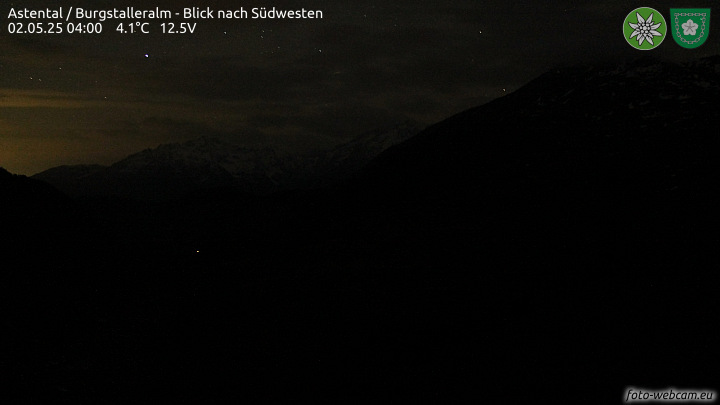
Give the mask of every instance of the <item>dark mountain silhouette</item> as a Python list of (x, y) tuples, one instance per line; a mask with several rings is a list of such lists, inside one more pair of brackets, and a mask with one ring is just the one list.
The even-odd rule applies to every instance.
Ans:
[[(480, 380), (502, 392), (513, 392), (518, 401), (531, 401), (552, 382), (592, 388), (598, 403), (608, 403), (629, 384), (713, 386), (702, 360), (719, 356), (709, 345), (718, 336), (700, 326), (717, 316), (714, 234), (720, 223), (715, 207), (720, 174), (716, 162), (720, 147), (715, 128), (720, 124), (718, 58), (709, 58), (686, 66), (644, 59), (620, 66), (564, 68), (547, 73), (511, 95), (447, 119), (381, 154), (361, 177), (318, 195), (288, 195), (281, 210), (282, 225), (268, 232), (325, 245), (341, 263), (335, 284), (354, 286), (365, 293), (384, 291), (385, 319), (393, 312), (397, 325), (382, 324), (399, 335), (416, 337), (412, 351), (436, 367), (443, 361), (435, 357), (438, 343), (465, 348), (444, 352), (454, 368), (445, 378), (467, 384)], [(407, 390), (419, 387), (452, 395), (459, 386), (433, 380), (433, 366), (422, 367), (402, 346), (391, 346), (397, 362), (411, 365), (420, 377)], [(579, 389), (569, 388), (553, 400), (573, 403)], [(657, 356), (671, 347), (689, 351), (685, 357)], [(668, 327), (672, 319), (682, 319), (690, 329)], [(384, 370), (391, 375), (402, 373), (391, 367)], [(418, 336), (444, 336), (435, 341)]]
[(25, 206), (29, 204), (38, 207), (55, 205), (65, 197), (55, 189), (43, 182), (31, 179), (24, 176), (12, 174), (0, 167), (0, 200), (5, 208), (15, 209)]
[[(478, 350), (478, 357), (488, 360), (501, 380), (517, 382), (517, 367), (546, 374), (521, 383), (541, 389), (543, 381), (583, 381), (606, 392), (618, 392), (631, 381), (644, 381), (651, 386), (682, 385), (673, 381), (712, 386), (701, 358), (719, 356), (715, 350), (696, 351), (688, 348), (707, 347), (718, 336), (708, 330), (665, 329), (671, 319), (681, 319), (689, 325), (701, 325), (717, 314), (716, 277), (711, 269), (718, 265), (712, 241), (720, 223), (717, 209), (720, 140), (715, 134), (719, 123), (720, 60), (715, 57), (684, 66), (645, 59), (621, 66), (568, 68), (549, 72), (509, 96), (449, 118), (382, 154), (361, 179), (342, 190), (347, 202), (358, 201), (365, 213), (346, 216), (337, 211), (336, 223), (350, 224), (376, 243), (410, 253), (413, 272), (425, 267), (422, 277), (455, 292), (452, 297), (477, 308), (473, 313), (486, 326), (471, 338), (508, 351)], [(656, 356), (670, 347), (693, 352), (682, 359)], [(498, 309), (484, 312), (483, 305)]]
[(32, 248), (38, 249), (45, 243), (64, 233), (74, 234), (73, 226), (75, 211), (71, 200), (54, 188), (44, 182), (9, 173), (4, 169), (0, 168), (0, 223), (2, 221), (4, 250), (9, 253), (22, 246), (32, 245)]
[[(175, 201), (142, 203), (97, 199), (76, 203), (92, 226), (82, 249), (100, 253), (71, 260), (73, 277), (61, 284), (71, 295), (47, 287), (38, 292), (26, 287), (16, 301), (63, 303), (52, 311), (41, 305), (18, 311), (8, 323), (15, 335), (11, 382), (38, 398), (43, 392), (71, 402), (130, 402), (141, 393), (191, 402), (216, 401), (229, 397), (277, 401), (307, 396), (338, 400), (477, 399), (493, 402), (607, 403), (619, 400), (625, 387), (713, 387), (718, 353), (713, 325), (718, 315), (716, 268), (720, 142), (717, 137), (720, 60), (716, 57), (681, 65), (645, 59), (617, 66), (563, 68), (544, 74), (515, 93), (444, 120), (380, 154), (360, 175), (330, 187), (251, 196), (231, 185), (191, 191)], [(175, 161), (176, 148), (139, 154), (139, 161)], [(204, 160), (183, 158), (177, 173), (193, 179)], [(55, 328), (51, 338), (45, 338), (34, 318)], [(48, 264), (68, 263), (59, 254)], [(135, 170), (132, 158), (123, 166)], [(9, 177), (26, 185), (29, 179)]]
[(66, 165), (57, 167), (47, 170), (32, 177), (37, 180), (45, 182), (52, 185), (58, 189), (69, 195), (83, 195), (88, 187), (85, 183), (96, 183), (95, 176), (97, 176), (108, 167), (100, 165)]
[(381, 201), (400, 212), (414, 206), (421, 213), (416, 222), (426, 228), (429, 218), (437, 221), (431, 232), (440, 226), (480, 232), (492, 228), (497, 234), (483, 236), (494, 241), (503, 236), (543, 253), (547, 243), (565, 244), (569, 251), (578, 244), (598, 247), (595, 253), (609, 260), (615, 248), (634, 241), (652, 250), (652, 243), (689, 243), (672, 234), (672, 226), (691, 227), (676, 232), (705, 228), (700, 210), (708, 221), (716, 215), (706, 210), (716, 187), (714, 157), (720, 145), (713, 133), (719, 117), (716, 105), (719, 94), (717, 57), (684, 66), (645, 60), (610, 68), (570, 68), (544, 74), (515, 93), (432, 126), (412, 139), (382, 154), (359, 182), (347, 186), (354, 200)]
[(246, 193), (261, 194), (297, 188), (314, 188), (335, 183), (356, 173), (381, 152), (391, 146), (407, 139), (418, 132), (413, 124), (408, 122), (365, 133), (349, 142), (331, 149), (300, 156), (282, 156), (273, 148), (262, 149), (241, 147), (221, 140), (204, 137), (187, 142), (161, 145), (155, 149), (148, 149), (130, 156), (108, 167), (96, 165), (64, 166), (52, 168), (32, 177), (47, 182), (70, 195), (83, 197), (116, 196), (141, 200), (170, 200), (182, 197), (188, 192), (224, 187), (235, 188)]

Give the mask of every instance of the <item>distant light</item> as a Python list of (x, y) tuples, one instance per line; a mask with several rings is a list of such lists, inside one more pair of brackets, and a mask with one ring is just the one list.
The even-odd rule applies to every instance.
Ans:
[(197, 249), (196, 253), (200, 253), (199, 249), (198, 251)]
[(143, 55), (147, 58), (149, 58), (149, 54), (147, 54)]

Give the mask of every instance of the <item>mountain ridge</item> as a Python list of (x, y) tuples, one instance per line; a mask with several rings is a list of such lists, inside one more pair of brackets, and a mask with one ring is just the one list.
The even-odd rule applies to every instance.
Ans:
[[(19, 302), (37, 305), (12, 319), (17, 357), (30, 364), (14, 374), (29, 387), (68, 387), (67, 396), (82, 395), (90, 387), (98, 392), (131, 393), (166, 380), (168, 397), (217, 392), (218, 379), (227, 379), (226, 390), (237, 396), (239, 364), (252, 375), (243, 382), (298, 385), (298, 392), (307, 389), (303, 376), (324, 387), (337, 383), (341, 400), (385, 397), (390, 385), (398, 399), (439, 397), (467, 399), (481, 394), (489, 401), (539, 402), (538, 393), (561, 380), (564, 388), (553, 393), (553, 402), (606, 404), (616, 400), (626, 385), (704, 387), (716, 385), (717, 334), (711, 326), (718, 317), (717, 276), (719, 160), (718, 58), (682, 65), (646, 60), (607, 68), (585, 67), (553, 70), (508, 96), (448, 118), (380, 154), (360, 175), (328, 187), (249, 197), (234, 190), (198, 192), (172, 202), (140, 205), (134, 212), (124, 203), (101, 209), (96, 219), (104, 225), (82, 246), (57, 237), (39, 248), (61, 244), (45, 267), (65, 261), (65, 250), (76, 252), (78, 266), (88, 271), (70, 279), (62, 272), (49, 282), (44, 273), (14, 291)], [(48, 334), (37, 318), (63, 332), (48, 356), (36, 337)], [(65, 345), (65, 335), (87, 344)], [(38, 369), (41, 378), (27, 377), (26, 369)], [(66, 303), (67, 310), (57, 311), (55, 301)], [(48, 284), (36, 292), (35, 283)], [(94, 251), (97, 260), (85, 260)]]
[(419, 131), (415, 124), (408, 121), (393, 126), (364, 133), (350, 141), (333, 148), (299, 156), (281, 155), (273, 148), (248, 148), (205, 136), (181, 143), (164, 144), (152, 149), (146, 149), (131, 155), (109, 166), (91, 165), (61, 166), (36, 174), (33, 178), (45, 181), (74, 196), (91, 196), (114, 195), (145, 199), (167, 200), (181, 197), (186, 193), (198, 190), (227, 187), (235, 188), (254, 195), (299, 188), (314, 188), (334, 183), (354, 174), (378, 154), (388, 147), (409, 138)]

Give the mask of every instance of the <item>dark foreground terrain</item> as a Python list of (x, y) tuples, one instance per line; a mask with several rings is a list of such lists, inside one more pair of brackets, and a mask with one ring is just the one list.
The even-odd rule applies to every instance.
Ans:
[(547, 73), (511, 95), (445, 120), (384, 153), (358, 176), (335, 187), (257, 197), (229, 188), (203, 189), (170, 202), (146, 203), (115, 197), (73, 200), (40, 181), (0, 172), (3, 326), (7, 339), (0, 364), (13, 389), (2, 394), (13, 403), (145, 403), (203, 403), (319, 400), (330, 399), (343, 403), (409, 401), (495, 403), (621, 403), (625, 387), (718, 389), (718, 279), (720, 167), (719, 59), (713, 58), (682, 66), (643, 60), (624, 66), (564, 69)]

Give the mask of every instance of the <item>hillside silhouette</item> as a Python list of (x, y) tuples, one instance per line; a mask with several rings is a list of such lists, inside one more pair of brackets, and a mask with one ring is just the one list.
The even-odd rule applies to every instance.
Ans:
[[(101, 197), (72, 200), (40, 182), (0, 172), (3, 205), (10, 201), (16, 226), (38, 210), (60, 221), (85, 224), (69, 238), (58, 238), (56, 251), (74, 251), (71, 261), (56, 253), (42, 259), (63, 283), (31, 288), (43, 278), (26, 276), (21, 265), (13, 267), (15, 284), (27, 286), (9, 295), (16, 309), (8, 324), (14, 335), (11, 380), (26, 400), (48, 395), (72, 403), (126, 403), (142, 392), (148, 397), (213, 402), (229, 397), (251, 401), (314, 398), (348, 401), (481, 398), (493, 402), (606, 403), (617, 400), (625, 387), (712, 387), (717, 356), (715, 322), (718, 315), (716, 284), (718, 215), (717, 208), (720, 143), (717, 138), (720, 59), (714, 57), (683, 65), (644, 59), (621, 65), (565, 68), (546, 73), (510, 95), (443, 120), (379, 155), (357, 176), (326, 188), (253, 195), (228, 185), (187, 192), (171, 200), (148, 202)], [(42, 227), (22, 232), (43, 234)]]

